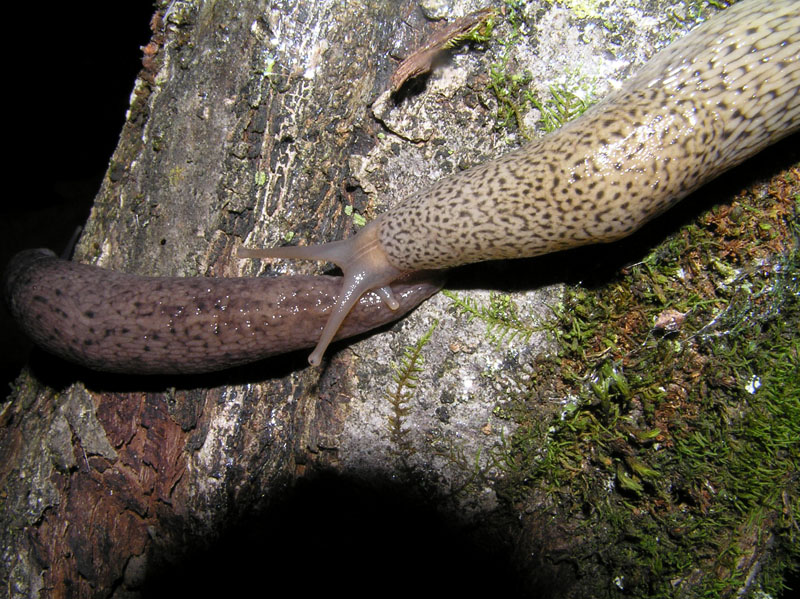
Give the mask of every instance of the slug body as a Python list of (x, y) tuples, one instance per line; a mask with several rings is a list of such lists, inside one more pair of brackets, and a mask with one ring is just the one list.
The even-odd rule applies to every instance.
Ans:
[[(11, 312), (23, 331), (39, 346), (63, 358), (96, 370), (142, 374), (205, 373), (256, 361), (267, 356), (314, 346), (335, 304), (341, 286), (339, 277), (309, 276), (263, 278), (191, 278), (145, 277), (115, 272), (93, 266), (60, 260), (49, 250), (27, 250), (12, 258), (4, 278), (5, 296)], [(393, 290), (400, 304), (397, 311), (389, 310), (375, 293), (363, 296), (338, 331), (337, 339), (355, 335), (395, 320), (438, 290), (440, 285), (431, 279), (397, 283)]]
[[(796, 0), (743, 0), (660, 52), (620, 89), (562, 129), (495, 160), (443, 179), (377, 218), (354, 238), (324, 245), (240, 251), (242, 257), (273, 257), (326, 260), (336, 263), (344, 272), (344, 289), (309, 362), (318, 365), (326, 346), (357, 299), (368, 290), (382, 288), (402, 274), (421, 269), (439, 269), (483, 260), (528, 257), (593, 243), (614, 241), (631, 233), (710, 180), (800, 127), (800, 3)], [(394, 305), (388, 289), (381, 293)]]

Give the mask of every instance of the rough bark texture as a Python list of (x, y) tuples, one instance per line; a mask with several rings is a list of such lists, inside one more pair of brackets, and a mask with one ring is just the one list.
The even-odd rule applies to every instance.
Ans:
[[(502, 446), (514, 425), (494, 415), (546, 341), (535, 337), (501, 358), (479, 324), (458, 320), (440, 297), (391, 330), (354, 343), (336, 345), (322, 371), (307, 367), (304, 352), (219, 374), (186, 378), (143, 378), (97, 375), (37, 354), (19, 380), (2, 414), (0, 478), (3, 482), (2, 577), (11, 597), (129, 597), (244, 588), (243, 578), (254, 576), (263, 588), (278, 588), (288, 568), (311, 571), (320, 582), (294, 578), (304, 593), (340, 588), (345, 577), (349, 592), (409, 589), (416, 583), (432, 591), (517, 592), (534, 586), (554, 596), (591, 594), (594, 580), (574, 581), (570, 524), (548, 520), (546, 508), (520, 526), (519, 504), (499, 509), (492, 483), (503, 474), (492, 466), (492, 451)], [(234, 258), (237, 246), (279, 244), (291, 233), (304, 243), (343, 238), (357, 230), (345, 206), (369, 219), (410, 192), (462, 166), (502, 153), (509, 145), (490, 117), (493, 106), (479, 52), (461, 52), (428, 80), (422, 95), (409, 94), (398, 104), (384, 96), (394, 67), (437, 27), (412, 0), (384, 2), (191, 0), (158, 4), (127, 121), (75, 258), (138, 274), (226, 276), (257, 273), (257, 265)], [(412, 404), (397, 387), (394, 366), (436, 320), (441, 334), (433, 338)], [(546, 287), (516, 298), (532, 314), (542, 314), (557, 298), (557, 287)], [(319, 272), (323, 265), (280, 263), (275, 272)], [(467, 0), (452, 3), (447, 14), (459, 16), (483, 7)], [(538, 275), (519, 285), (529, 290), (560, 279), (557, 274)], [(627, 64), (598, 69), (598, 76), (627, 74)], [(540, 406), (542, 422), (561, 406), (545, 399)], [(541, 35), (557, 30), (564, 13), (554, 13)], [(541, 52), (558, 54), (568, 41), (557, 40)]]

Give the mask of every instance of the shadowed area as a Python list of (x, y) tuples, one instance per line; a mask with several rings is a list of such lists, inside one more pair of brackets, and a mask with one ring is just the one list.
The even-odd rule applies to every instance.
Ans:
[(190, 549), (183, 556), (163, 562), (158, 572), (147, 576), (143, 588), (147, 597), (234, 595), (246, 591), (257, 591), (265, 596), (291, 588), (305, 596), (324, 596), (341, 591), (349, 596), (489, 596), (524, 597), (522, 578), (514, 571), (508, 540), (501, 537), (493, 524), (462, 526), (436, 508), (436, 500), (411, 487), (378, 480), (358, 480), (326, 475), (304, 479), (260, 515), (249, 514), (205, 548)]

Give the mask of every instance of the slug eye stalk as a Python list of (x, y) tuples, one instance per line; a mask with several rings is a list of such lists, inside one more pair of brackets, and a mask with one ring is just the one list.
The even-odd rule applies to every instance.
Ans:
[(309, 358), (309, 363), (314, 366), (319, 366), (323, 355), (347, 315), (356, 303), (367, 291), (376, 290), (390, 309), (396, 310), (399, 305), (388, 284), (407, 273), (394, 267), (382, 249), (378, 238), (380, 219), (376, 219), (356, 235), (346, 240), (306, 246), (264, 249), (240, 248), (238, 252), (238, 258), (279, 258), (324, 261), (335, 263), (343, 272), (342, 289), (335, 307), (324, 327), (317, 345)]

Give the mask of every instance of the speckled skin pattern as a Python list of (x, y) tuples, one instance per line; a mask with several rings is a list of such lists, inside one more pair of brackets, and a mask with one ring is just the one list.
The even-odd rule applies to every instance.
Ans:
[(556, 132), (497, 159), (442, 180), (381, 216), (378, 238), (390, 264), (401, 271), (446, 267), (491, 259), (528, 257), (592, 243), (609, 242), (626, 236), (705, 183), (800, 127), (800, 2), (796, 0), (746, 0), (731, 7), (660, 52), (616, 92), (575, 121)]
[[(710, 180), (800, 127), (800, 0), (746, 0), (726, 10), (655, 56), (637, 75), (578, 120), (503, 157), (445, 179), (379, 217), (351, 239), (315, 246), (241, 250), (240, 257), (330, 260), (342, 267), (344, 279), (166, 279), (144, 279), (28, 254), (13, 265), (6, 292), (15, 316), (33, 339), (54, 353), (98, 369), (132, 372), (195, 372), (219, 369), (318, 343), (309, 360), (318, 365), (329, 342), (391, 321), (436, 290), (434, 284), (400, 299), (397, 313), (384, 308), (370, 290), (377, 289), (392, 308), (399, 291), (386, 287), (404, 273), (500, 258), (528, 257), (591, 243), (609, 242), (626, 236)], [(253, 328), (258, 320), (269, 325)]]
[[(251, 362), (279, 353), (314, 346), (341, 290), (341, 278), (325, 276), (303, 276), (268, 278), (161, 278), (130, 275), (59, 259), (49, 250), (29, 250), (16, 255), (6, 270), (3, 287), (9, 308), (21, 328), (37, 345), (63, 358), (96, 370), (142, 374), (211, 372)], [(439, 289), (440, 285), (432, 280), (394, 284), (393, 289), (401, 307), (392, 312), (375, 293), (364, 295), (340, 328), (336, 338), (353, 336), (397, 319)]]

